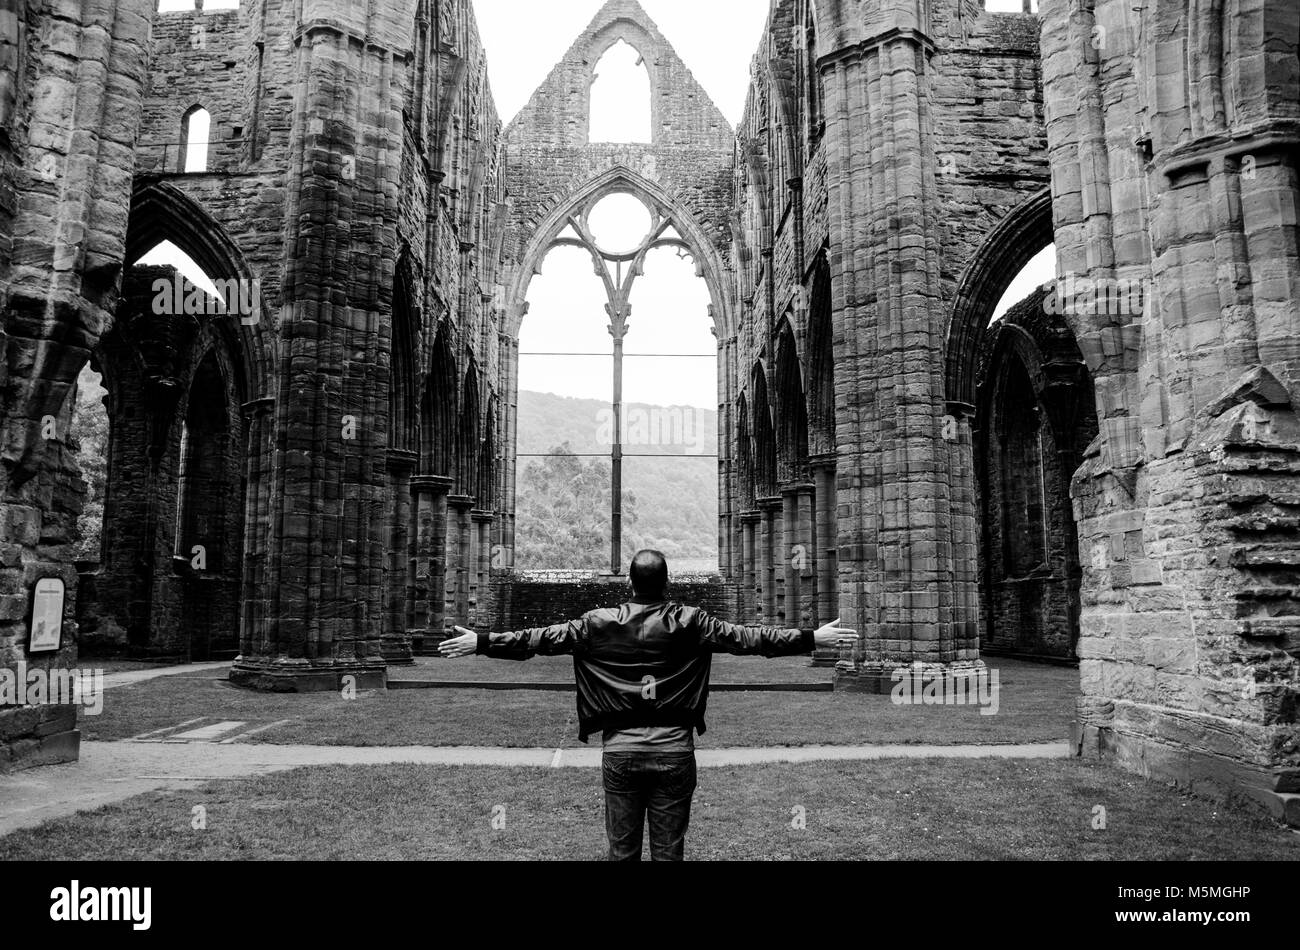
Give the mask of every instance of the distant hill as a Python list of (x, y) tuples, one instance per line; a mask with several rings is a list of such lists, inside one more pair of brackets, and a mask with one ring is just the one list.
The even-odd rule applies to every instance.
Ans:
[[(521, 570), (607, 570), (611, 503), (609, 451), (613, 432), (611, 407), (602, 402), (520, 391), (518, 418), (518, 505), (516, 535), (516, 567)], [(717, 412), (687, 407), (667, 407), (632, 404), (625, 407), (624, 514), (624, 561), (642, 547), (662, 549), (677, 571), (716, 570), (718, 554)], [(560, 458), (527, 458), (558, 453)]]

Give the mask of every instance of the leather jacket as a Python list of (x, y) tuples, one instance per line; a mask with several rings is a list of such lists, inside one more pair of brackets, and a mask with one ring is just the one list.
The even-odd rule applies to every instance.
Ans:
[(638, 598), (617, 608), (594, 611), (575, 621), (546, 628), (479, 635), (478, 653), (492, 658), (523, 661), (538, 656), (574, 656), (581, 741), (605, 730), (661, 726), (693, 727), (702, 736), (706, 731), (705, 721), (712, 656), (716, 653), (773, 657), (811, 654), (815, 647), (814, 631), (740, 626), (717, 620), (699, 609), (666, 602)]

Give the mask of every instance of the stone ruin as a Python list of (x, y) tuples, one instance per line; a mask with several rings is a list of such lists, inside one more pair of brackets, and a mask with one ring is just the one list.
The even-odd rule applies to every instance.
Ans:
[[(387, 669), (437, 645), (448, 622), (500, 624), (545, 598), (513, 578), (519, 331), (540, 258), (606, 195), (633, 194), (670, 227), (708, 285), (718, 350), (720, 582), (697, 593), (738, 621), (806, 627), (840, 617), (867, 635), (858, 655), (837, 658), (836, 687), (877, 692), (896, 668), (974, 672), (994, 653), (1079, 661), (1077, 751), (1210, 794), (1253, 799), (1300, 825), (1300, 422), (1300, 252), (1297, 245), (1300, 7), (1292, 0), (1052, 0), (1040, 12), (992, 13), (978, 0), (773, 0), (742, 122), (733, 130), (636, 0), (607, 2), (508, 127), (498, 119), (469, 0), (244, 0), (237, 9), (156, 13), (154, 0), (0, 0), (0, 667), (72, 665), (80, 648), (172, 661), (230, 657), (235, 682), (266, 689), (336, 689), (343, 675), (382, 688)], [(73, 553), (85, 491), (70, 430), (77, 378), (87, 363), (103, 376), (109, 421), (103, 557), (78, 565)], [(651, 79), (651, 140), (641, 144), (592, 143), (588, 122), (593, 67), (620, 40), (637, 50)], [(0, 709), (0, 765), (24, 766), (76, 756), (76, 710), (64, 705)], [(159, 305), (172, 271), (140, 263), (163, 240), (240, 296), (223, 307)], [(60, 577), (69, 591), (61, 650), (29, 652), (33, 586)], [(1060, 278), (994, 323), (994, 311), (1018, 270), (1054, 243)]]

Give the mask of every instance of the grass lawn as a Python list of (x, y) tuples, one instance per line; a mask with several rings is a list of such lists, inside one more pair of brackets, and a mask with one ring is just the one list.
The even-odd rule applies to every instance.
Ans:
[[(920, 761), (702, 769), (687, 850), (687, 859), (768, 860), (905, 859), (1300, 860), (1300, 836), (1247, 811), (1228, 810), (1099, 764), (1076, 761)], [(394, 767), (313, 768), (242, 781), (215, 782), (194, 791), (150, 794), (0, 838), (0, 860), (165, 859), (402, 859), (599, 859), (604, 852), (602, 804), (597, 770)], [(206, 808), (207, 830), (191, 830), (193, 807)], [(1106, 830), (1093, 830), (1094, 808), (1106, 808)], [(496, 807), (504, 806), (505, 829), (492, 830)], [(795, 830), (792, 816), (802, 807), (807, 828)]]
[[(235, 689), (210, 673), (170, 676), (107, 692), (103, 715), (80, 719), (85, 739), (122, 740), (201, 718), (247, 722), (252, 726), (286, 722), (252, 737), (249, 741), (282, 744), (370, 746), (440, 746), (577, 747), (575, 697), (572, 693), (418, 690), (363, 694), (349, 702), (334, 694), (262, 694)], [(983, 716), (977, 707), (893, 706), (888, 696), (817, 693), (714, 693), (710, 698), (707, 733), (701, 747), (735, 747), (878, 744), (991, 744), (1065, 741), (1077, 691), (1077, 671), (1000, 660), (1002, 690), (999, 715)], [(746, 667), (762, 669), (767, 661), (723, 658), (717, 664), (716, 682), (750, 674)], [(762, 683), (778, 672), (787, 661), (772, 661)], [(519, 669), (529, 666), (497, 663), (492, 666)]]

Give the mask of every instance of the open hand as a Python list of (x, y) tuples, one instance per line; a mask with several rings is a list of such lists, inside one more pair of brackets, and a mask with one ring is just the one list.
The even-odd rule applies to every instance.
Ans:
[(815, 638), (818, 649), (835, 649), (846, 643), (855, 644), (861, 639), (857, 631), (839, 626), (842, 622), (838, 619), (816, 631)]
[(473, 631), (457, 626), (454, 631), (461, 636), (444, 641), (438, 649), (442, 657), (450, 659), (458, 659), (476, 655), (478, 648), (478, 635)]

